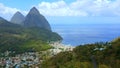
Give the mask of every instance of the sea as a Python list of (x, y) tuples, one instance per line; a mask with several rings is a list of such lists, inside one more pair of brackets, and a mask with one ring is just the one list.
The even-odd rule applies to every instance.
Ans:
[(90, 24), (52, 24), (52, 30), (60, 35), (61, 35), (61, 36), (63, 39), (62, 43), (68, 45), (76, 46), (80, 45), (93, 43), (100, 42), (108, 42), (114, 40), (116, 38), (120, 37), (120, 24), (113, 24), (115, 23), (109, 24), (110, 23), (102, 24), (92, 24), (88, 23)]

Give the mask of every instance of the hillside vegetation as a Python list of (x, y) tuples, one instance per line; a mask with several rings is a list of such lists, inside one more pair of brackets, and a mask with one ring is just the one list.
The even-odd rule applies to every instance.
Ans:
[(103, 42), (92, 44), (81, 45), (76, 47), (73, 51), (63, 52), (58, 54), (47, 60), (42, 63), (42, 67), (45, 68), (120, 68), (120, 38), (115, 39), (114, 41), (110, 42), (103, 43)]
[(31, 27), (27, 28), (16, 24), (11, 23), (3, 19), (1, 19), (0, 22), (0, 52), (4, 52), (8, 50), (9, 51), (16, 51), (16, 53), (24, 52), (29, 51), (38, 51), (45, 50), (49, 48), (51, 48), (51, 46), (49, 46), (47, 42), (52, 41), (59, 41), (63, 39), (56, 33), (51, 31), (49, 31), (49, 30), (37, 27)]

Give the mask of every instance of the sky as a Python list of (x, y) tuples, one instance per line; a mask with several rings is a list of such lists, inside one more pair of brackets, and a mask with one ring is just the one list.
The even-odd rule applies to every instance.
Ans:
[[(35, 6), (40, 12), (42, 14), (46, 17), (49, 19), (47, 20), (52, 20), (54, 18), (58, 18), (56, 17), (62, 18), (66, 17), (67, 18), (61, 20), (63, 20), (67, 19), (66, 20), (72, 19), (73, 16), (75, 19), (77, 23), (80, 23), (78, 22), (77, 21), (81, 21), (82, 20), (83, 22), (85, 21), (85, 23), (87, 18), (88, 21), (87, 22), (89, 22), (89, 20), (94, 20), (95, 19), (94, 18), (99, 18), (95, 20), (97, 20), (97, 22), (100, 18), (100, 20), (104, 18), (102, 17), (109, 17), (105, 19), (114, 21), (119, 22), (118, 19), (119, 21), (120, 15), (120, 0), (0, 0), (0, 16), (8, 20), (12, 17), (15, 12), (19, 11), (23, 14), (26, 15), (33, 6)], [(82, 19), (83, 19), (84, 17), (84, 19), (83, 21)], [(90, 19), (92, 18), (93, 18), (93, 19)], [(62, 19), (58, 19), (60, 20)]]
[[(83, 34), (82, 36), (83, 37), (91, 34), (93, 38), (93, 35), (99, 37), (96, 39), (100, 39), (99, 33), (107, 34), (110, 32), (112, 33), (110, 34), (115, 34), (119, 35), (118, 27), (112, 25), (120, 25), (120, 0), (0, 0), (0, 17), (2, 17), (8, 20), (9, 21), (13, 15), (14, 14), (18, 11), (22, 13), (22, 14), (26, 16), (27, 15), (29, 11), (33, 6), (37, 8), (42, 15), (44, 15), (50, 24), (52, 28), (52, 30), (58, 33), (65, 39), (68, 37), (75, 41), (75, 39), (80, 40), (78, 39), (81, 34)], [(98, 24), (96, 25), (102, 24), (104, 24), (99, 26), (114, 28), (115, 27), (115, 29), (115, 30), (107, 30), (109, 31), (102, 32), (98, 32), (102, 30), (104, 31), (104, 29), (100, 28), (99, 30), (95, 28), (96, 29), (91, 29), (91, 27), (90, 27), (91, 25), (95, 26), (92, 24)], [(88, 27), (88, 31), (85, 27), (85, 31), (84, 28), (82, 30), (82, 26), (79, 25), (84, 25), (84, 24)], [(84, 39), (79, 38), (83, 41), (87, 40), (91, 41), (87, 38), (82, 38)], [(71, 32), (76, 35), (69, 36), (70, 33), (68, 32)], [(63, 28), (58, 28), (62, 26)], [(65, 27), (67, 26), (71, 28), (69, 28)], [(111, 26), (107, 25), (110, 24)], [(117, 30), (117, 32), (114, 31)], [(84, 33), (85, 33), (86, 33), (85, 36)], [(93, 41), (93, 40), (94, 39), (90, 40)], [(110, 36), (113, 37), (112, 35)], [(104, 26), (105, 25), (107, 26)], [(74, 29), (75, 28), (77, 29)], [(90, 31), (91, 30), (91, 33)], [(95, 32), (92, 32), (93, 31)], [(75, 36), (77, 37), (74, 37)], [(71, 38), (72, 37), (74, 38)]]

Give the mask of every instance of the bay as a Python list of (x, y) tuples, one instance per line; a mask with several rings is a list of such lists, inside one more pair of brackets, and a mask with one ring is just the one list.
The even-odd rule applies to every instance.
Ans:
[(120, 36), (120, 24), (110, 24), (106, 23), (108, 24), (52, 24), (52, 29), (55, 33), (56, 32), (62, 36), (63, 40), (62, 44), (63, 43), (68, 45), (69, 44), (75, 46), (85, 44), (98, 42), (102, 42), (111, 41), (116, 38)]

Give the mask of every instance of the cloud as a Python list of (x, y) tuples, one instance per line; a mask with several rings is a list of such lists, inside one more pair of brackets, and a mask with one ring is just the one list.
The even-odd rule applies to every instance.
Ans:
[(13, 15), (16, 11), (20, 11), (18, 9), (14, 8), (7, 7), (5, 6), (1, 3), (0, 4), (0, 15), (5, 18), (9, 18), (10, 15), (10, 18), (12, 14)]
[(27, 14), (27, 11), (23, 11), (16, 8), (14, 8), (8, 7), (1, 3), (0, 4), (0, 16), (8, 20), (10, 20), (10, 19), (13, 15), (15, 13), (18, 11), (22, 12), (23, 14)]
[(62, 0), (61, 1), (49, 3), (50, 2), (41, 2), (41, 3), (37, 5), (37, 7), (41, 13), (49, 16), (79, 16), (77, 15), (82, 16), (87, 16), (87, 13), (81, 10), (74, 10), (67, 4)]
[[(113, 0), (115, 1), (111, 0), (77, 0), (73, 2), (69, 3), (66, 3), (65, 0), (59, 0), (55, 2), (40, 2), (39, 4), (35, 5), (33, 6), (35, 6), (39, 9), (40, 13), (46, 16), (83, 16), (81, 17), (86, 16), (120, 16), (120, 0)], [(25, 16), (28, 12), (29, 11), (24, 11), (17, 8), (13, 8), (3, 5), (5, 4), (0, 3), (0, 16), (5, 18), (9, 20), (10, 20), (11, 16), (17, 11), (19, 11), (23, 13)]]
[(15, 8), (5, 7), (7, 6), (5, 6), (1, 3), (0, 4), (0, 13), (5, 14), (11, 14), (17, 11), (19, 10)]
[(110, 1), (112, 0), (76, 0), (76, 1), (69, 4), (65, 3), (65, 2), (64, 0), (60, 0), (60, 1), (50, 3), (48, 2), (42, 2), (37, 5), (37, 7), (42, 14), (50, 16), (120, 16), (120, 6), (119, 8), (120, 4), (120, 0)]

